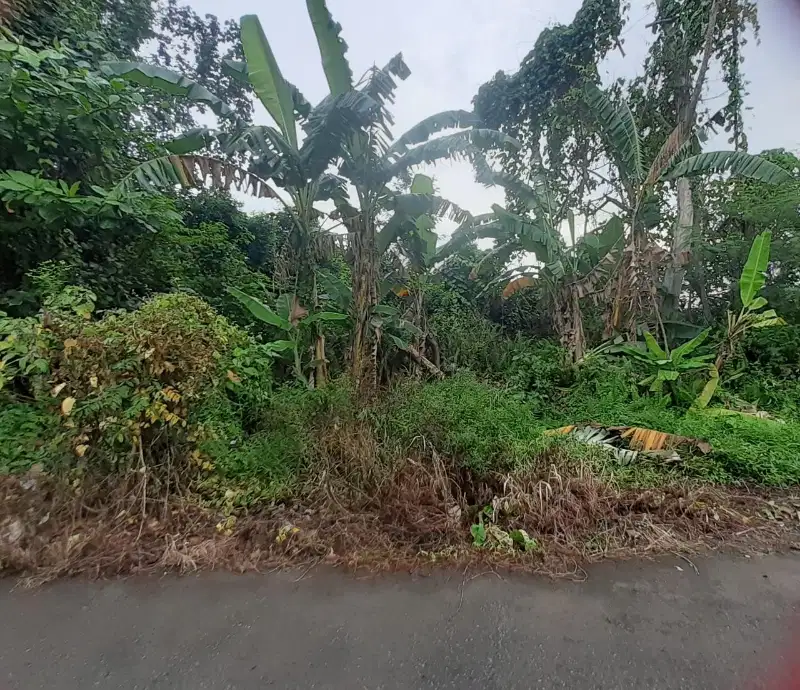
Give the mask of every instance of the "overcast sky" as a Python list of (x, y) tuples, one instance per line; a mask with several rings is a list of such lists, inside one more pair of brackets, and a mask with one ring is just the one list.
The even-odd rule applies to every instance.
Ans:
[[(480, 86), (499, 70), (513, 72), (532, 47), (541, 30), (554, 23), (570, 23), (581, 0), (443, 0), (327, 0), (330, 11), (343, 28), (343, 36), (349, 45), (348, 57), (356, 79), (372, 64), (384, 65), (395, 53), (402, 51), (413, 75), (399, 86), (394, 110), (397, 136), (424, 117), (439, 111), (458, 108), (471, 109), (471, 101)], [(745, 70), (749, 82), (746, 123), (751, 153), (781, 146), (794, 150), (800, 148), (800, 11), (797, 0), (758, 0), (762, 42), (747, 44)], [(187, 0), (200, 13), (214, 13), (222, 20), (250, 13), (258, 14), (285, 77), (297, 85), (313, 104), (325, 97), (327, 88), (305, 2), (295, 0)], [(629, 23), (624, 30), (625, 59), (616, 51), (603, 67), (604, 78), (631, 77), (640, 70), (651, 32), (644, 27), (655, 15), (654, 3), (633, 0)], [(475, 214), (489, 211), (491, 203), (502, 202), (502, 191), (486, 189), (474, 182), (469, 164), (446, 163), (431, 169), (442, 194)], [(724, 93), (723, 85), (712, 72), (708, 96)], [(724, 137), (708, 143), (707, 148), (727, 148)], [(247, 209), (267, 208), (253, 199), (246, 202)]]

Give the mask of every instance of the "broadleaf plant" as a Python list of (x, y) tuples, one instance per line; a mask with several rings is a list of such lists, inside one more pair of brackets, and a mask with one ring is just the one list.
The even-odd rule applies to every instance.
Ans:
[(739, 292), (742, 306), (738, 314), (730, 311), (727, 314), (727, 327), (724, 340), (720, 346), (715, 364), (717, 371), (721, 372), (726, 362), (734, 353), (739, 343), (749, 329), (784, 325), (785, 321), (772, 309), (761, 311), (768, 303), (766, 298), (758, 294), (764, 287), (769, 264), (771, 237), (771, 231), (764, 231), (754, 239), (739, 281)]

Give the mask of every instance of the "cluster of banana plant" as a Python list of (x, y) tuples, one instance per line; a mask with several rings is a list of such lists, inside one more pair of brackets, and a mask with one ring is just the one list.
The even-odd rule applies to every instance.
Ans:
[[(240, 21), (243, 62), (224, 60), (223, 72), (251, 87), (275, 125), (252, 125), (242, 121), (231, 108), (203, 86), (183, 76), (151, 64), (112, 61), (103, 65), (104, 73), (185, 98), (211, 109), (225, 124), (221, 131), (202, 129), (190, 130), (163, 144), (169, 154), (139, 164), (119, 184), (124, 188), (201, 187), (210, 183), (215, 187), (232, 188), (281, 203), (292, 219), (302, 245), (310, 248), (325, 219), (335, 220), (347, 229), (352, 268), (353, 322), (351, 369), (357, 386), (368, 380), (374, 332), (370, 330), (370, 311), (375, 305), (378, 252), (375, 247), (382, 213), (388, 209), (396, 212), (384, 239), (391, 242), (393, 233), (411, 218), (416, 218), (417, 237), (431, 250), (430, 224), (433, 217), (448, 216), (460, 223), (463, 213), (429, 193), (404, 195), (393, 189), (392, 182), (407, 179), (413, 166), (458, 157), (472, 158), (480, 152), (502, 148), (519, 148), (519, 142), (500, 131), (481, 128), (475, 113), (455, 109), (427, 117), (393, 142), (389, 109), (399, 80), (405, 80), (411, 72), (399, 53), (382, 68), (372, 67), (356, 82), (346, 56), (347, 46), (341, 36), (341, 26), (333, 20), (324, 0), (305, 0), (330, 93), (314, 107), (282, 73), (258, 17), (246, 14)], [(327, 215), (314, 205), (328, 200), (336, 209)], [(427, 208), (423, 214), (416, 211), (420, 203)], [(318, 346), (323, 344), (322, 333), (317, 332)]]
[(662, 348), (650, 332), (644, 332), (644, 348), (616, 343), (605, 346), (602, 351), (624, 353), (647, 365), (652, 371), (639, 385), (647, 385), (652, 392), (663, 392), (665, 385), (669, 386), (673, 395), (677, 394), (677, 383), (681, 375), (687, 372), (707, 369), (709, 377), (703, 389), (692, 405), (697, 408), (705, 408), (715, 393), (720, 382), (720, 374), (727, 360), (735, 351), (738, 344), (749, 329), (784, 325), (784, 320), (772, 309), (764, 309), (768, 304), (767, 299), (759, 294), (765, 284), (770, 252), (771, 232), (765, 231), (754, 239), (739, 281), (739, 293), (742, 306), (738, 313), (729, 311), (727, 315), (727, 327), (716, 353), (695, 354), (709, 336), (711, 329), (706, 329), (694, 338), (674, 349)]
[(767, 299), (759, 294), (764, 286), (769, 263), (771, 238), (771, 232), (765, 231), (754, 239), (739, 281), (739, 291), (742, 307), (738, 313), (727, 311), (727, 330), (719, 351), (715, 365), (718, 371), (722, 370), (727, 359), (734, 353), (739, 342), (750, 329), (784, 325), (785, 321), (779, 317), (774, 309), (764, 309), (768, 303)]
[(292, 358), (293, 372), (297, 380), (309, 387), (313, 387), (312, 381), (306, 372), (308, 369), (317, 370), (325, 364), (325, 360), (319, 361), (320, 356), (324, 357), (324, 353), (315, 351), (315, 357), (304, 363), (303, 356), (312, 326), (319, 322), (342, 321), (348, 319), (348, 314), (328, 311), (316, 311), (311, 313), (301, 305), (296, 295), (287, 293), (279, 296), (276, 301), (274, 309), (236, 288), (229, 287), (228, 291), (258, 320), (279, 329), (285, 334), (285, 338), (268, 343), (268, 348), (276, 357), (289, 353)]
[(677, 399), (677, 382), (682, 374), (699, 370), (708, 369), (711, 361), (715, 357), (714, 353), (696, 354), (697, 350), (703, 345), (710, 333), (711, 329), (706, 329), (693, 339), (673, 349), (661, 347), (651, 333), (647, 332), (643, 333), (645, 348), (640, 348), (629, 345), (620, 345), (617, 350), (645, 364), (649, 371), (648, 376), (638, 384), (648, 387), (651, 392), (663, 393), (665, 385), (670, 389), (670, 394)]

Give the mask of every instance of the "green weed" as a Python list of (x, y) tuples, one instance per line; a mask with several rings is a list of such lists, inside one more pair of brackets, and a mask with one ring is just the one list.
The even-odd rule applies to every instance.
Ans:
[(62, 459), (67, 456), (61, 444), (61, 427), (59, 417), (54, 414), (43, 406), (13, 401), (9, 399), (0, 399), (0, 475), (4, 474), (24, 472), (39, 463), (45, 469), (52, 469)]
[(380, 423), (387, 436), (401, 443), (409, 445), (424, 438), (435, 446), (439, 452), (455, 456), (463, 466), (481, 474), (491, 471), (510, 469), (524, 464), (547, 444), (542, 435), (544, 427), (536, 418), (533, 406), (507, 391), (487, 385), (464, 373), (440, 382), (425, 384), (407, 384), (397, 389), (384, 405)]

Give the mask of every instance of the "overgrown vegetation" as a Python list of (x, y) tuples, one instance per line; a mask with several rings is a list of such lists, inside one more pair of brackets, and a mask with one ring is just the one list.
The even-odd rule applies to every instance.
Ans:
[[(19, 3), (0, 15), (0, 436), (0, 568), (47, 577), (74, 572), (322, 561), (375, 565), (480, 559), (560, 572), (576, 559), (734, 543), (776, 545), (799, 525), (794, 489), (800, 482), (800, 329), (798, 301), (800, 163), (790, 152), (746, 153), (739, 48), (756, 17), (753, 5), (694, 0), (661, 3), (655, 41), (639, 78), (601, 88), (597, 63), (622, 40), (626, 8), (618, 2), (587, 0), (570, 26), (547, 29), (515, 76), (499, 75), (478, 92), (474, 109), (433, 114), (395, 140), (390, 110), (398, 82), (413, 75), (400, 54), (354, 81), (341, 33), (323, 0), (306, 0), (330, 94), (313, 106), (280, 70), (258, 17), (222, 24), (176, 4), (131, 3), (122, 28), (119, 4), (59, 2)], [(446, 159), (467, 160), (481, 183), (504, 188), (508, 202), (476, 215), (437, 195), (436, 181), (417, 167)], [(719, 114), (702, 111), (709, 65), (722, 68), (730, 102)], [(233, 188), (275, 202), (274, 213), (246, 214), (229, 194)], [(702, 144), (714, 125), (730, 129), (733, 151), (702, 152)], [(260, 100), (272, 122), (252, 124), (254, 99)], [(443, 217), (459, 226), (445, 242), (436, 231)], [(214, 130), (196, 127), (198, 110), (218, 118)]]

